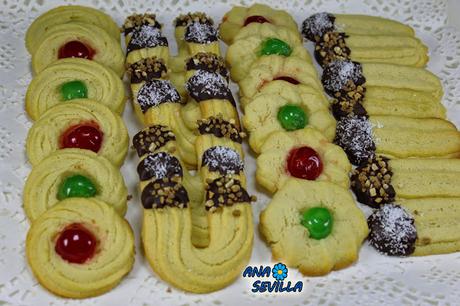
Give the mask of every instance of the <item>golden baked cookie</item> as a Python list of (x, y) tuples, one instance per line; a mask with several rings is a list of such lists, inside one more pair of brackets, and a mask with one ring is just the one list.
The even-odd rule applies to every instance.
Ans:
[[(294, 85), (305, 85), (317, 90), (321, 96), (323, 91), (322, 86), (317, 74), (316, 70), (313, 65), (297, 57), (286, 57), (274, 55), (270, 55), (261, 57), (254, 61), (251, 68), (246, 76), (239, 82), (240, 94), (240, 104), (244, 107), (250, 102), (253, 97), (272, 82), (277, 80), (287, 82), (282, 85), (287, 87), (287, 83)], [(328, 100), (324, 97), (324, 105), (328, 106), (329, 104)]]
[(260, 231), (272, 250), (273, 257), (292, 267), (298, 268), (302, 274), (310, 276), (324, 275), (333, 270), (338, 270), (346, 267), (355, 262), (358, 258), (360, 248), (368, 233), (368, 228), (364, 214), (356, 205), (349, 191), (330, 182), (314, 182), (296, 179), (289, 179), (282, 188), (278, 190), (271, 201), (260, 216)]
[(219, 27), (219, 33), (222, 40), (228, 45), (232, 44), (236, 35), (243, 29), (248, 28), (255, 24), (271, 24), (278, 27), (286, 27), (294, 33), (298, 33), (297, 25), (293, 18), (284, 10), (276, 10), (266, 5), (256, 3), (249, 7), (234, 6), (232, 9), (225, 14)]
[(102, 104), (92, 100), (86, 99), (79, 99), (69, 103), (60, 104), (51, 108), (42, 115), (33, 125), (28, 134), (26, 144), (26, 151), (30, 163), (34, 166), (50, 154), (60, 149), (67, 148), (79, 148), (93, 151), (105, 157), (110, 161), (117, 166), (121, 166), (127, 153), (129, 138), (127, 130), (121, 117)]
[(335, 15), (327, 13), (317, 13), (306, 19), (302, 25), (302, 32), (305, 38), (315, 42), (315, 57), (320, 65), (326, 65), (332, 61), (339, 59), (345, 59), (357, 61), (362, 63), (373, 62), (388, 63), (418, 67), (424, 67), (428, 61), (427, 48), (421, 41), (414, 36), (414, 31), (408, 26), (398, 22), (378, 17), (359, 15)]
[(120, 43), (111, 36), (103, 29), (97, 26), (80, 22), (71, 22), (69, 23), (59, 24), (54, 26), (46, 32), (43, 36), (35, 51), (32, 55), (32, 66), (35, 73), (39, 73), (52, 63), (62, 58), (77, 57), (90, 59), (100, 63), (114, 70), (117, 75), (122, 76), (124, 72), (124, 58)]
[(55, 26), (61, 24), (72, 22), (81, 22), (97, 26), (105, 31), (117, 41), (120, 39), (120, 33), (118, 25), (114, 22), (110, 16), (99, 10), (90, 7), (75, 5), (57, 6), (56, 7), (39, 16), (29, 27), (26, 34), (26, 47), (29, 53), (33, 54), (40, 44), (47, 32)]
[(126, 211), (127, 191), (123, 177), (117, 168), (105, 158), (87, 150), (75, 149), (63, 149), (53, 153), (34, 166), (25, 183), (23, 197), (23, 205), (29, 220), (33, 221), (38, 218), (41, 214), (48, 210), (61, 200), (74, 197), (83, 198), (96, 198), (112, 206), (123, 217)]
[(130, 65), (143, 59), (155, 57), (163, 60), (165, 64), (168, 64), (169, 58), (168, 39), (161, 33), (162, 26), (156, 19), (155, 14), (134, 14), (127, 17), (123, 26), (123, 30), (125, 37), (126, 49), (127, 53), (126, 58), (126, 65)]
[(131, 269), (134, 262), (134, 235), (127, 221), (122, 218), (112, 207), (97, 199), (70, 198), (62, 201), (46, 212), (33, 222), (27, 236), (26, 245), (26, 253), (28, 262), (39, 283), (47, 289), (57, 295), (70, 298), (85, 298), (100, 295), (114, 288)]
[(351, 169), (351, 166), (346, 155), (341, 148), (331, 143), (319, 132), (315, 129), (306, 126), (306, 128), (290, 132), (274, 132), (267, 138), (261, 148), (261, 153), (257, 158), (256, 181), (269, 191), (273, 193), (280, 189), (291, 176), (308, 180), (328, 181), (348, 189), (349, 184), (348, 174)]
[(96, 62), (85, 59), (75, 58), (66, 58), (55, 62), (51, 64), (33, 78), (28, 88), (25, 99), (26, 105), (26, 111), (33, 120), (37, 120), (44, 112), (53, 106), (58, 104), (65, 103), (74, 99), (87, 98), (102, 103), (118, 114), (122, 113), (124, 109), (126, 99), (123, 82), (114, 71)]
[(265, 141), (273, 132), (280, 131), (295, 131), (307, 127), (311, 127), (316, 129), (324, 135), (327, 140), (332, 142), (335, 136), (336, 122), (330, 112), (328, 107), (323, 104), (322, 97), (316, 90), (306, 91), (295, 90), (290, 87), (286, 87), (283, 81), (272, 81), (267, 86), (270, 90), (266, 93), (262, 89), (262, 93), (256, 94), (245, 108), (245, 115), (243, 118), (243, 123), (249, 135), (249, 143), (252, 149), (257, 153), (261, 151), (260, 149)]
[(269, 55), (275, 55), (287, 57), (297, 57), (306, 62), (311, 63), (311, 59), (306, 49), (303, 47), (301, 39), (291, 31), (284, 28), (278, 28), (274, 27), (266, 31), (261, 32), (255, 35), (245, 37), (234, 42), (227, 50), (226, 59), (227, 63), (231, 67), (230, 71), (232, 79), (237, 82), (241, 81), (250, 72), (252, 65), (258, 58)]

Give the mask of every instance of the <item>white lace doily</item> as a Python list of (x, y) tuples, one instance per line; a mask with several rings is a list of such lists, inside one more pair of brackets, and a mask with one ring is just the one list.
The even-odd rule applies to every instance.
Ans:
[[(60, 299), (45, 291), (33, 277), (26, 263), (24, 250), (26, 233), (29, 226), (22, 207), (21, 195), (24, 182), (30, 170), (24, 151), (26, 133), (31, 125), (24, 111), (24, 94), (31, 79), (30, 58), (24, 46), (24, 35), (27, 28), (38, 15), (59, 4), (66, 3), (89, 5), (103, 10), (115, 18), (119, 24), (132, 12), (154, 11), (166, 26), (165, 33), (172, 43), (173, 39), (171, 22), (178, 14), (196, 10), (208, 12), (217, 22), (232, 4), (249, 5), (253, 1), (186, 0), (128, 1), (90, 0), (84, 1), (6, 0), (0, 2), (0, 273), (0, 305), (180, 305), (277, 305), (327, 305), (332, 304), (439, 305), (458, 304), (460, 300), (460, 253), (418, 258), (390, 258), (377, 253), (366, 244), (362, 249), (359, 262), (347, 269), (332, 273), (325, 277), (304, 278), (293, 269), (289, 269), (289, 280), (304, 280), (303, 292), (289, 295), (250, 293), (251, 285), (247, 279), (240, 279), (229, 287), (216, 293), (201, 295), (188, 294), (171, 288), (152, 273), (141, 253), (139, 242), (141, 207), (136, 190), (137, 179), (135, 169), (137, 159), (131, 151), (122, 170), (133, 198), (130, 203), (127, 216), (137, 236), (137, 256), (134, 268), (118, 287), (103, 296), (82, 301)], [(342, 0), (270, 0), (272, 7), (287, 9), (300, 22), (312, 13), (322, 11), (371, 14), (393, 18), (408, 23), (416, 29), (417, 33), (430, 48), (429, 68), (443, 80), (445, 92), (444, 104), (448, 107), (448, 117), (460, 126), (460, 107), (457, 99), (460, 95), (460, 32), (447, 24), (448, 0), (389, 0), (346, 1)], [(255, 221), (269, 199), (256, 188), (254, 180), (255, 169), (253, 156), (247, 153), (246, 160), (249, 190), (260, 199), (253, 206)], [(273, 264), (269, 248), (262, 242), (256, 231), (253, 255), (249, 264)], [(129, 105), (124, 116), (132, 137), (139, 127)]]

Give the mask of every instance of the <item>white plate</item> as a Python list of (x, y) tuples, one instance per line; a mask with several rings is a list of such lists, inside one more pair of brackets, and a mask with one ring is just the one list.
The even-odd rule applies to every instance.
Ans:
[[(122, 170), (133, 198), (130, 202), (127, 217), (134, 229), (137, 240), (137, 256), (134, 268), (119, 286), (103, 296), (82, 301), (60, 299), (45, 291), (33, 277), (25, 261), (24, 242), (28, 226), (21, 204), (21, 194), (24, 182), (30, 169), (24, 153), (25, 137), (31, 125), (24, 111), (24, 94), (31, 79), (30, 66), (30, 57), (25, 49), (23, 39), (28, 25), (41, 13), (59, 4), (77, 1), (7, 0), (0, 3), (0, 230), (0, 304), (31, 305), (65, 304), (72, 305), (137, 305), (141, 304), (160, 305), (240, 305), (284, 304), (291, 305), (346, 304), (412, 304), (416, 305), (457, 304), (460, 299), (460, 254), (441, 255), (416, 258), (390, 258), (377, 253), (366, 244), (362, 249), (359, 261), (350, 268), (332, 273), (326, 277), (304, 278), (293, 269), (289, 270), (288, 278), (292, 281), (302, 280), (304, 284), (303, 293), (277, 294), (254, 294), (250, 292), (253, 279), (240, 279), (226, 289), (208, 295), (192, 295), (173, 289), (154, 275), (142, 255), (139, 243), (141, 208), (136, 186), (137, 178), (135, 170), (137, 159), (134, 152), (130, 152)], [(418, 36), (431, 48), (429, 68), (443, 80), (445, 92), (444, 102), (448, 109), (448, 115), (459, 127), (460, 119), (460, 108), (456, 97), (460, 96), (460, 32), (448, 24), (448, 1), (374, 0), (358, 1), (330, 0), (281, 1), (272, 1), (271, 6), (288, 10), (300, 22), (312, 13), (323, 11), (350, 13), (362, 13), (393, 18), (408, 23), (416, 29)], [(192, 11), (203, 11), (209, 14), (218, 22), (224, 13), (230, 9), (232, 2), (247, 6), (251, 1), (226, 1), (222, 4), (219, 0), (157, 1), (116, 1), (90, 0), (77, 2), (104, 10), (116, 19), (119, 24), (131, 13), (149, 10), (157, 13), (158, 19), (165, 24), (165, 33), (174, 48), (172, 21), (177, 14)], [(258, 196), (258, 202), (253, 205), (255, 219), (270, 199), (257, 189), (254, 180), (255, 165), (253, 156), (246, 154), (246, 171), (249, 191)], [(262, 241), (257, 231), (250, 265), (273, 265), (270, 251)], [(140, 128), (129, 106), (125, 110), (124, 118), (131, 136)]]

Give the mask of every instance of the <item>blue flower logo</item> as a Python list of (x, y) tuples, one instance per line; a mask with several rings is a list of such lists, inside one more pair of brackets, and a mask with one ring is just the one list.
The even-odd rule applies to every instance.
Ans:
[(272, 270), (272, 274), (275, 279), (279, 281), (283, 281), (287, 276), (288, 271), (287, 266), (281, 263), (277, 263), (279, 264), (275, 264)]

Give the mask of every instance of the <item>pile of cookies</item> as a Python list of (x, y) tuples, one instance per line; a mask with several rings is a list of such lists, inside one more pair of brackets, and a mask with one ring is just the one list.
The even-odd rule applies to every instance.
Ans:
[(29, 161), (33, 167), (24, 187), (23, 203), (26, 214), (31, 223), (26, 242), (27, 259), (33, 272), (41, 284), (55, 294), (66, 297), (81, 298), (102, 294), (117, 285), (132, 268), (134, 260), (134, 237), (130, 226), (123, 217), (127, 209), (127, 189), (119, 169), (127, 153), (129, 138), (126, 128), (120, 116), (125, 106), (124, 84), (120, 78), (124, 70), (123, 55), (119, 39), (119, 29), (112, 19), (98, 10), (77, 6), (67, 6), (54, 9), (42, 15), (33, 22), (26, 35), (26, 47), (31, 54), (34, 75), (26, 94), (26, 111), (34, 123), (27, 136), (26, 151)]
[(253, 240), (253, 228), (251, 202), (256, 200), (245, 191), (246, 179), (243, 172), (243, 152), (241, 144), (244, 136), (241, 130), (235, 101), (228, 86), (229, 74), (220, 53), (216, 29), (211, 18), (202, 13), (189, 13), (175, 19), (175, 35), (179, 50), (178, 57), (169, 56), (167, 39), (162, 35), (162, 26), (153, 14), (133, 15), (127, 18), (123, 28), (128, 48), (126, 58), (131, 86), (132, 102), (139, 119), (146, 127), (133, 137), (133, 145), (140, 159), (137, 169), (140, 182), (141, 203), (143, 207), (142, 242), (146, 257), (153, 270), (164, 280), (178, 288), (191, 292), (202, 293), (219, 290), (235, 280), (247, 264), (251, 255)]

